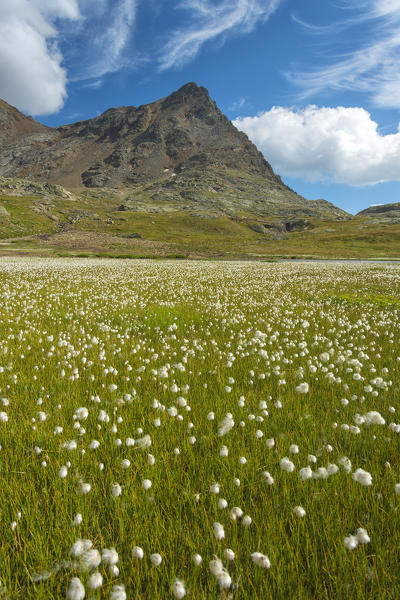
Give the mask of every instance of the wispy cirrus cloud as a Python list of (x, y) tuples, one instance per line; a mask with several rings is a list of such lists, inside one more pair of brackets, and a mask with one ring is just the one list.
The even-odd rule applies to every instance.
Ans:
[(86, 19), (89, 29), (93, 34), (86, 45), (80, 50), (80, 54), (83, 59), (83, 66), (71, 76), (71, 81), (95, 80), (99, 81), (106, 75), (117, 71), (128, 65), (128, 59), (124, 54), (130, 42), (137, 12), (138, 0), (121, 0), (111, 3), (104, 0), (100, 3), (101, 10), (97, 9), (97, 14), (92, 12), (91, 4), (92, 0), (83, 0), (86, 4)]
[(230, 35), (251, 32), (259, 22), (265, 22), (276, 10), (283, 0), (221, 0), (217, 3), (206, 0), (183, 0), (176, 8), (190, 12), (190, 20), (186, 27), (179, 28), (173, 31), (167, 43), (161, 51), (159, 61), (159, 69), (164, 70), (174, 67), (179, 67), (193, 59), (207, 42), (218, 39), (222, 40)]
[[(314, 34), (324, 36), (329, 44), (329, 34), (333, 35), (346, 28), (352, 28), (352, 34), (344, 37), (347, 47), (345, 52), (339, 54), (338, 35), (334, 39), (336, 57), (333, 61), (327, 59), (324, 65), (311, 71), (288, 73), (289, 79), (303, 89), (302, 98), (309, 98), (318, 93), (329, 90), (350, 90), (366, 93), (376, 106), (384, 108), (400, 108), (400, 0), (350, 0), (346, 0), (344, 7), (348, 9), (347, 18), (329, 29), (305, 25)], [(353, 48), (348, 50), (349, 39), (354, 39)]]

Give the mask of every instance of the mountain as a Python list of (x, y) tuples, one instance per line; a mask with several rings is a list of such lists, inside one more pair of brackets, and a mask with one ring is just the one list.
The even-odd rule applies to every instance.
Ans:
[(147, 105), (112, 108), (95, 118), (55, 128), (46, 127), (1, 101), (0, 108), (0, 176), (21, 178), (73, 188), (86, 188), (127, 189), (131, 191), (127, 198), (125, 210), (167, 203), (171, 207), (196, 213), (235, 215), (264, 220), (269, 218), (290, 219), (314, 217), (336, 220), (348, 219), (349, 215), (326, 201), (308, 201), (285, 185), (253, 143), (223, 115), (204, 87), (189, 83), (167, 97)]
[(364, 210), (359, 212), (355, 217), (363, 217), (367, 221), (371, 223), (378, 224), (378, 223), (385, 224), (400, 224), (400, 203), (390, 203), (388, 204), (384, 204), (374, 205)]
[(35, 134), (44, 134), (50, 129), (36, 121), (31, 117), (27, 117), (21, 113), (15, 108), (4, 101), (0, 99), (0, 147), (4, 147), (11, 142), (17, 142), (22, 139), (28, 137), (32, 137), (32, 143), (35, 138)]

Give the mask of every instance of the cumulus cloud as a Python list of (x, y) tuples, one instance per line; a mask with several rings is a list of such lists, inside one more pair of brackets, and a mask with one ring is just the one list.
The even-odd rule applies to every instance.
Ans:
[(310, 106), (303, 110), (293, 110), (281, 107), (275, 107), (257, 116), (240, 118), (233, 121), (235, 126), (246, 133), (259, 148), (275, 169), (281, 174), (316, 181), (328, 180), (356, 186), (388, 181), (400, 181), (400, 125), (396, 134), (381, 135), (378, 130), (378, 126), (365, 109), (356, 107), (350, 108), (339, 107), (333, 108)]
[(57, 45), (57, 31), (53, 24), (56, 19), (79, 19), (80, 15), (77, 0), (1, 0), (0, 5), (0, 97), (24, 111), (37, 115), (55, 112), (63, 105), (66, 95), (66, 72), (62, 65), (62, 57)]
[(185, 27), (174, 31), (162, 51), (159, 62), (160, 70), (181, 66), (194, 58), (206, 42), (219, 38), (223, 40), (226, 36), (237, 33), (247, 33), (252, 31), (257, 23), (266, 21), (281, 4), (282, 0), (221, 0), (217, 3), (206, 0), (183, 0), (177, 7), (190, 12), (191, 18), (190, 23)]
[[(302, 98), (311, 98), (314, 94), (327, 90), (349, 90), (367, 93), (375, 105), (384, 108), (400, 108), (400, 0), (346, 0), (344, 5), (351, 16), (337, 24), (331, 24), (329, 28), (324, 27), (320, 28), (302, 23), (315, 35), (320, 34), (326, 44), (332, 41), (335, 45), (335, 52), (330, 54), (337, 56), (340, 49), (340, 39), (346, 40), (346, 50), (337, 60), (326, 62), (323, 66), (307, 72), (287, 73), (290, 80), (303, 88)], [(353, 41), (353, 49), (349, 51), (347, 46)], [(342, 34), (347, 27), (347, 35)]]
[(50, 0), (0, 0), (0, 97), (24, 112), (35, 115), (51, 114), (62, 108), (66, 98), (68, 81), (97, 80), (101, 85), (101, 78), (126, 66), (123, 54), (129, 42), (136, 13), (137, 0)]

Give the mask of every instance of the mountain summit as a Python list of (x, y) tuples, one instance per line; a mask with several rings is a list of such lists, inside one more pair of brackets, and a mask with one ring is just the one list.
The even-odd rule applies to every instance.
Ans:
[(112, 108), (95, 118), (56, 128), (49, 128), (24, 115), (4, 102), (0, 101), (0, 176), (16, 177), (62, 185), (71, 188), (140, 188), (153, 200), (177, 200), (201, 204), (230, 213), (244, 212), (259, 215), (293, 216), (306, 215), (341, 219), (347, 217), (346, 213), (326, 202), (306, 200), (284, 185), (255, 145), (223, 115), (205, 88), (190, 82), (166, 97), (146, 105)]

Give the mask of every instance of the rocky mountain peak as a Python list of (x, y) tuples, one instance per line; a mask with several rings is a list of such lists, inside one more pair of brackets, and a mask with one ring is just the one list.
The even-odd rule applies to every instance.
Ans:
[[(243, 132), (238, 131), (210, 97), (207, 89), (190, 82), (166, 97), (146, 105), (113, 107), (95, 118), (55, 128), (45, 127), (3, 102), (0, 103), (0, 176), (26, 178), (33, 181), (60, 185), (70, 188), (139, 188), (145, 186), (153, 197), (162, 200), (171, 194), (180, 201), (207, 202), (212, 198), (217, 211), (222, 209), (223, 197), (227, 210), (244, 211), (248, 213), (286, 215), (288, 203), (292, 215), (331, 212), (332, 208), (313, 205), (284, 185), (262, 154)], [(248, 202), (249, 189), (252, 197)], [(279, 197), (283, 204), (279, 207)]]

